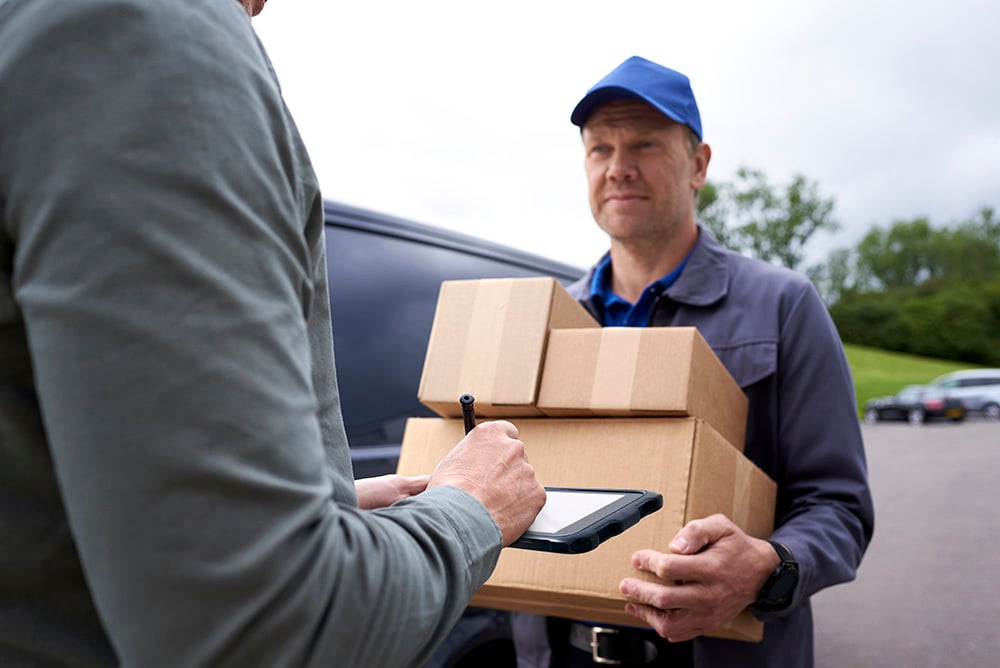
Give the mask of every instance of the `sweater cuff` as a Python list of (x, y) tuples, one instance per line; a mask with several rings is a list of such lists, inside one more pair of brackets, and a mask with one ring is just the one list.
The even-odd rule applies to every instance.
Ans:
[(432, 496), (443, 510), (448, 520), (452, 525), (463, 548), (473, 581), (473, 585), (477, 588), (489, 578), (495, 568), (502, 546), (502, 532), (488, 511), (475, 497), (456, 487), (443, 485), (426, 490), (421, 496)]

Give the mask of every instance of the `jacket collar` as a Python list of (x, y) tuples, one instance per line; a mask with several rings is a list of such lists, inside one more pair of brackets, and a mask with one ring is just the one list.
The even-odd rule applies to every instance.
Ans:
[[(730, 269), (726, 256), (731, 252), (721, 245), (708, 229), (699, 225), (699, 236), (687, 264), (679, 277), (663, 294), (677, 302), (695, 306), (706, 306), (717, 302), (726, 296), (730, 280)], [(590, 289), (596, 269), (607, 256), (607, 252), (599, 262), (590, 269), (584, 277), (569, 287), (569, 292), (576, 298), (590, 303)]]
[(717, 302), (727, 296), (730, 279), (730, 269), (727, 256), (730, 252), (721, 244), (707, 228), (699, 225), (699, 236), (686, 267), (678, 278), (665, 293), (672, 300), (694, 306), (706, 306)]

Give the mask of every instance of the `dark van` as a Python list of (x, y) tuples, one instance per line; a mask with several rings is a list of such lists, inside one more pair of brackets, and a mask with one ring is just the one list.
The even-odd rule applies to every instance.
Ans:
[[(412, 416), (434, 416), (416, 397), (440, 285), (443, 280), (551, 276), (567, 284), (583, 275), (581, 269), (491, 242), (344, 204), (325, 202), (326, 244), (336, 364), (342, 409), (356, 478), (394, 472), (406, 419)], [(470, 608), (428, 666), (434, 668), (514, 666), (514, 658), (507, 615), (499, 612)]]

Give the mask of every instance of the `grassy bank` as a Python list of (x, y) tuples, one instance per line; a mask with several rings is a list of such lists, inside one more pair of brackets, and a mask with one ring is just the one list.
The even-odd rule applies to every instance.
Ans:
[(894, 394), (905, 385), (914, 384), (924, 384), (945, 373), (960, 369), (977, 368), (973, 365), (886, 351), (847, 344), (845, 350), (854, 377), (855, 387), (860, 415), (863, 404), (873, 397)]

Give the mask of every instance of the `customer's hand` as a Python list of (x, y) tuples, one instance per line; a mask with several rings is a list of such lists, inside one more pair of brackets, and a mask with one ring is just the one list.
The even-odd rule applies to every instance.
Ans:
[(749, 536), (722, 514), (690, 522), (682, 528), (670, 543), (669, 554), (652, 550), (640, 550), (633, 555), (632, 562), (637, 569), (653, 574), (658, 581), (650, 582), (628, 577), (620, 583), (620, 591), (631, 601), (626, 606), (626, 612), (645, 621), (661, 636), (673, 642), (684, 641), (714, 630), (731, 619), (755, 601), (768, 576), (777, 567), (780, 560), (769, 543)]
[(390, 474), (375, 477), (356, 479), (355, 483), (359, 507), (363, 509), (371, 509), (384, 507), (424, 491), (430, 478), (430, 475), (405, 476), (394, 474)]
[(508, 545), (521, 536), (534, 519), (546, 501), (545, 490), (535, 476), (533, 467), (528, 463), (523, 443), (517, 439), (518, 431), (514, 425), (506, 420), (480, 423), (439, 463), (427, 486), (452, 485), (465, 491), (481, 502), (490, 513), (502, 532), (504, 546)]

